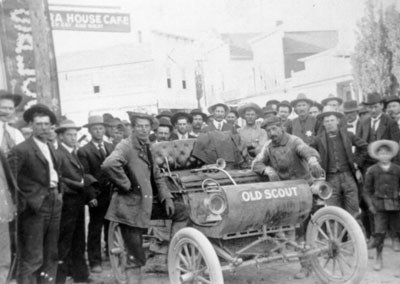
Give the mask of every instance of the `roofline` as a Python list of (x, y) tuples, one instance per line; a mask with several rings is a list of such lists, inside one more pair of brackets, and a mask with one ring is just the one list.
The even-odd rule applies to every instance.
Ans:
[(195, 42), (195, 40), (196, 39), (185, 36), (171, 33), (162, 31), (160, 30), (151, 30), (151, 32), (160, 35), (172, 37), (178, 39), (185, 40), (193, 42)]

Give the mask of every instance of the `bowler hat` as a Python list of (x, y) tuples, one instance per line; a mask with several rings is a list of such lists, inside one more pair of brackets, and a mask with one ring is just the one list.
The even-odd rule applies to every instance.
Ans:
[(289, 113), (293, 112), (292, 111), (292, 107), (290, 103), (288, 102), (290, 101), (284, 100), (280, 102), (277, 107), (277, 110), (279, 110), (279, 107), (288, 107), (289, 109)]
[(377, 154), (378, 150), (383, 146), (384, 146), (388, 147), (390, 152), (391, 158), (395, 157), (397, 154), (399, 150), (399, 143), (395, 141), (389, 140), (378, 140), (376, 141), (371, 143), (368, 147), (368, 152), (371, 157), (377, 160), (379, 160), (379, 156)]
[(368, 93), (366, 96), (366, 100), (364, 101), (363, 102), (364, 105), (373, 105), (378, 103), (382, 103), (382, 99), (379, 93), (375, 92), (371, 92), (373, 93)]
[(343, 99), (339, 97), (332, 95), (334, 94), (329, 94), (327, 98), (326, 98), (321, 101), (322, 105), (326, 106), (328, 102), (334, 100), (338, 102), (340, 106), (343, 102)]
[(28, 123), (32, 121), (35, 113), (41, 113), (46, 115), (49, 116), (51, 124), (53, 124), (53, 125), (57, 123), (57, 119), (56, 116), (46, 105), (42, 104), (37, 104), (32, 106), (27, 110), (25, 111), (23, 115), (23, 119)]
[(173, 130), (173, 126), (170, 121), (170, 120), (164, 117), (161, 117), (159, 120), (159, 125), (158, 127), (162, 126), (164, 127), (168, 127), (170, 130), (171, 131)]
[(197, 115), (201, 115), (203, 119), (203, 121), (206, 121), (208, 117), (201, 109), (193, 109), (190, 113), (192, 116)]
[(270, 114), (270, 113), (274, 113), (276, 116), (277, 112), (271, 105), (269, 105), (267, 106), (262, 108), (262, 111), (263, 115)]
[(172, 113), (171, 111), (165, 110), (167, 111), (163, 111), (156, 116), (157, 120), (158, 119), (162, 117), (166, 117), (171, 118), (173, 114)]
[(343, 105), (343, 112), (346, 113), (353, 112), (361, 110), (360, 109), (356, 100), (351, 100), (349, 101), (345, 101)]
[(178, 119), (181, 118), (186, 118), (189, 123), (192, 123), (193, 119), (192, 115), (189, 114), (185, 112), (178, 112), (174, 114), (173, 115), (171, 118), (171, 124), (174, 125), (176, 124)]
[(272, 116), (267, 118), (262, 122), (261, 127), (261, 128), (265, 129), (267, 127), (271, 125), (277, 125), (281, 126), (282, 125), (282, 121), (280, 117), (274, 116)]
[(66, 119), (68, 120), (61, 121), (59, 125), (55, 130), (56, 133), (59, 133), (65, 131), (63, 130), (72, 129), (76, 129), (78, 131), (82, 128), (77, 126), (76, 125), (72, 120), (70, 120)]
[(88, 128), (93, 125), (105, 125), (104, 121), (103, 116), (99, 115), (93, 115), (88, 117), (88, 123), (82, 126)]
[(326, 105), (321, 113), (317, 115), (317, 119), (322, 119), (327, 116), (334, 115), (339, 118), (342, 118), (344, 116), (343, 113), (336, 111), (335, 108), (332, 107), (328, 105)]
[(262, 110), (257, 104), (253, 103), (247, 103), (242, 105), (238, 107), (238, 113), (241, 118), (244, 118), (245, 112), (249, 109), (251, 109), (255, 111), (258, 118), (259, 117), (262, 115)]
[(301, 94), (298, 94), (295, 100), (291, 101), (291, 106), (294, 107), (298, 104), (296, 103), (303, 101), (309, 104), (310, 106), (313, 105), (313, 101), (311, 99), (307, 98), (307, 96), (303, 93), (299, 93)]
[(226, 113), (229, 112), (229, 108), (226, 104), (222, 103), (217, 103), (213, 105), (212, 104), (209, 108), (208, 106), (208, 111), (209, 113), (213, 113), (216, 107), (221, 106), (223, 107)]
[(128, 111), (127, 110), (127, 114), (128, 114), (131, 121), (132, 125), (134, 125), (134, 120), (139, 118), (142, 119), (146, 119), (150, 121), (151, 125), (151, 126), (153, 130), (157, 128), (159, 123), (158, 124), (158, 120), (156, 118), (149, 114), (136, 112)]
[(400, 97), (396, 95), (391, 95), (393, 96), (389, 96), (384, 99), (384, 103), (385, 107), (390, 103), (392, 102), (396, 102), (400, 103)]
[(14, 103), (14, 107), (16, 107), (20, 104), (22, 100), (22, 96), (18, 94), (13, 94), (9, 92), (4, 90), (0, 90), (0, 100), (4, 99), (8, 99), (13, 101)]

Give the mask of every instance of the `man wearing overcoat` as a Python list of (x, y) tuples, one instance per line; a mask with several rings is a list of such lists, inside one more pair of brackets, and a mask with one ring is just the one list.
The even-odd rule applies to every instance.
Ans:
[(141, 283), (141, 273), (140, 269), (146, 262), (145, 252), (142, 245), (142, 235), (149, 226), (151, 219), (172, 219), (172, 235), (181, 227), (186, 226), (188, 215), (186, 207), (183, 203), (174, 200), (157, 166), (153, 161), (148, 140), (151, 129), (157, 128), (157, 121), (148, 115), (139, 113), (131, 113), (131, 121), (134, 131), (130, 137), (119, 144), (111, 155), (104, 161), (102, 168), (112, 181), (117, 190), (113, 193), (106, 219), (119, 223), (128, 254), (126, 272), (128, 283)]

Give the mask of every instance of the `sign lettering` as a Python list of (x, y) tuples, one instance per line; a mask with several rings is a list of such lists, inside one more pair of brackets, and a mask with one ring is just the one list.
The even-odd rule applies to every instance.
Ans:
[(244, 202), (263, 200), (274, 199), (289, 197), (296, 196), (298, 195), (297, 191), (297, 187), (288, 187), (284, 188), (280, 188), (266, 189), (263, 191), (257, 191), (259, 190), (251, 191), (244, 191), (241, 193), (241, 197)]

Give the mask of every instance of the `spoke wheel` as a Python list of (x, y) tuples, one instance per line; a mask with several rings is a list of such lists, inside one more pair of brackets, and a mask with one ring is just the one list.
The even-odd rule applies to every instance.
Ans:
[(127, 282), (125, 271), (126, 267), (126, 259), (127, 255), (119, 224), (115, 222), (110, 222), (109, 231), (108, 230), (109, 250), (110, 262), (112, 267), (113, 273), (117, 283), (122, 284), (128, 283)]
[(313, 249), (321, 249), (321, 253), (311, 256), (310, 260), (312, 268), (319, 279), (325, 283), (359, 283), (366, 271), (367, 267), (368, 253), (364, 236), (360, 227), (354, 218), (346, 211), (338, 207), (329, 206), (319, 210), (313, 215), (311, 220), (308, 225), (306, 239), (308, 245)]
[(168, 267), (170, 283), (211, 284), (223, 284), (223, 277), (219, 260), (209, 240), (199, 231), (193, 228), (184, 228), (177, 232), (170, 243), (168, 255)]

